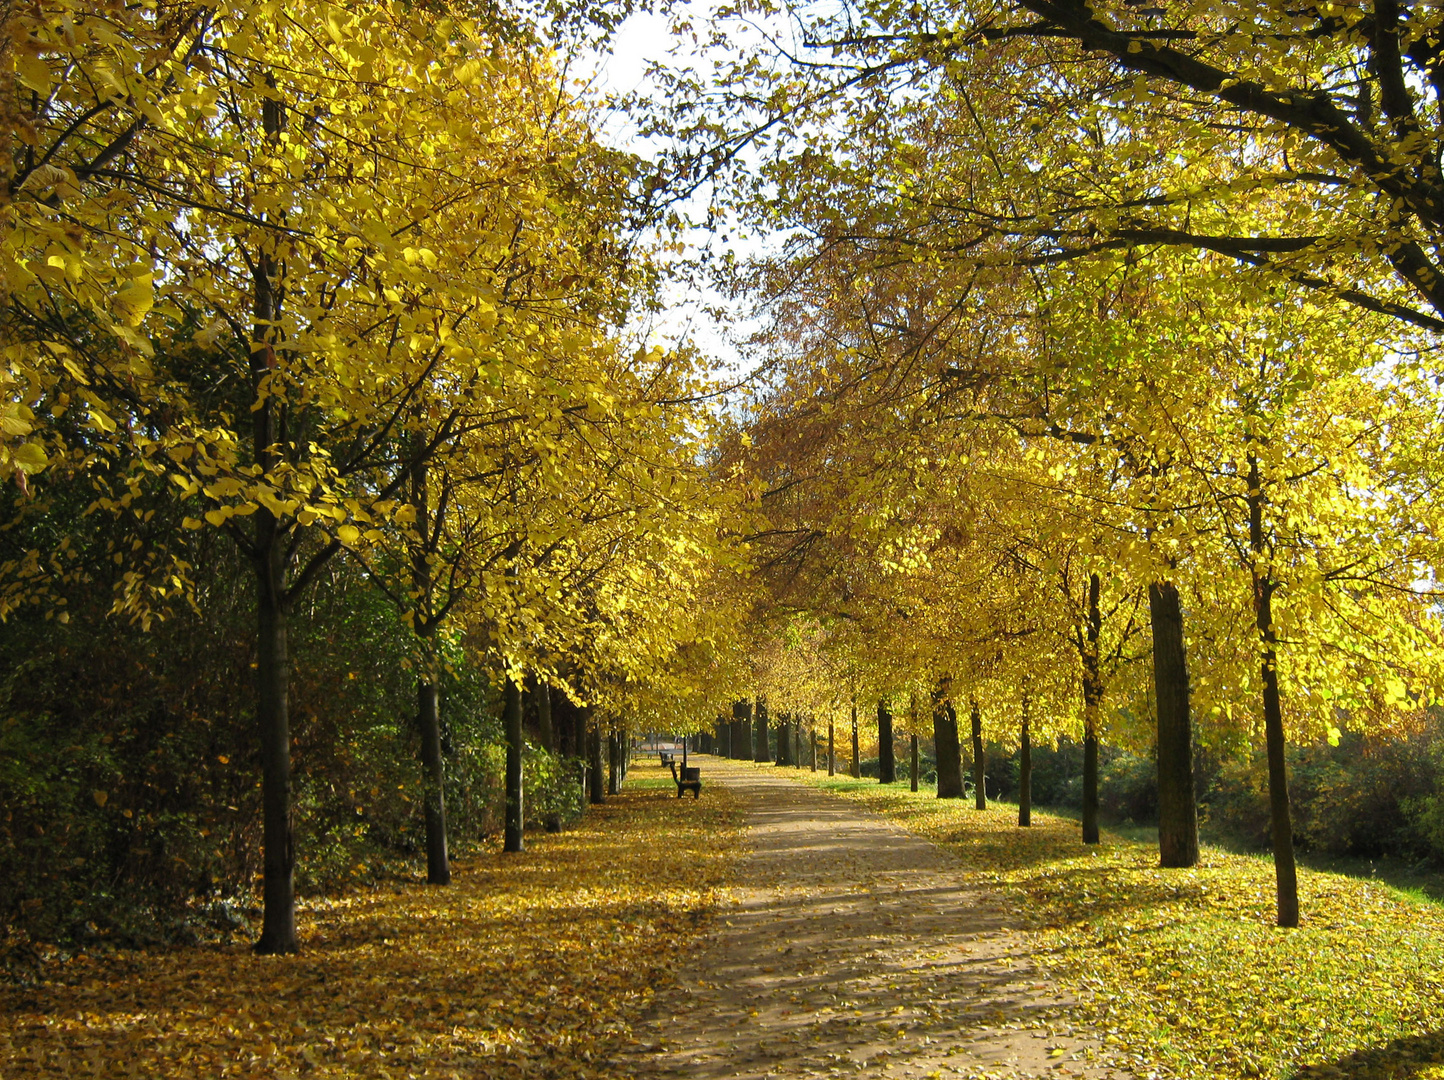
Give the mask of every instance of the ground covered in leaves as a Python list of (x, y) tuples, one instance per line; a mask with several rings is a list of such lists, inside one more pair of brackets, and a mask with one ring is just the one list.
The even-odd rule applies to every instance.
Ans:
[(242, 946), (76, 956), (49, 968), (38, 984), (0, 986), (0, 1078), (105, 1076), (225, 1077), (531, 1077), (584, 1078), (607, 1075), (656, 989), (672, 980), (673, 943), (698, 934), (707, 925), (741, 840), (741, 821), (725, 789), (711, 787), (701, 801), (677, 800), (671, 780), (652, 762), (637, 763), (625, 790), (562, 835), (528, 835), (528, 852), (508, 857), (494, 852), (456, 866), (453, 886), (436, 890), (418, 882), (308, 903), (300, 915), (303, 953), (294, 957), (257, 958)]
[(803, 772), (793, 774), (860, 803), (959, 851), (979, 878), (1015, 897), (1044, 941), (1057, 977), (1080, 998), (1081, 1017), (1105, 1034), (1106, 1043), (1124, 1054), (1138, 1077), (1220, 1078), (1250, 1077), (1438, 1080), (1444, 1077), (1444, 908), (1367, 880), (1300, 869), (1303, 926), (1285, 931), (1273, 925), (1274, 881), (1271, 860), (1205, 848), (1201, 866), (1185, 871), (1158, 869), (1156, 848), (1107, 834), (1097, 850), (1083, 848), (1075, 821), (1035, 811), (1030, 830), (1016, 827), (1016, 806), (998, 805), (981, 813), (962, 801), (938, 801), (932, 793)]

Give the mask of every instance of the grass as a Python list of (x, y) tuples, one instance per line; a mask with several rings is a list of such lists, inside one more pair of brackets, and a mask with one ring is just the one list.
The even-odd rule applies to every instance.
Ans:
[(1038, 956), (1080, 999), (1080, 1012), (1130, 1063), (1137, 1076), (1229, 1080), (1237, 1077), (1444, 1080), (1444, 907), (1376, 880), (1309, 866), (1299, 870), (1303, 925), (1291, 931), (1274, 926), (1274, 874), (1270, 858), (1205, 846), (1199, 866), (1186, 870), (1160, 870), (1155, 845), (1111, 832), (1092, 850), (1081, 844), (1076, 820), (1035, 809), (1032, 829), (1018, 829), (1015, 806), (1003, 804), (979, 813), (969, 802), (936, 799), (931, 791), (799, 771), (792, 776), (883, 814), (961, 854), (977, 878), (1014, 897), (1039, 936)]

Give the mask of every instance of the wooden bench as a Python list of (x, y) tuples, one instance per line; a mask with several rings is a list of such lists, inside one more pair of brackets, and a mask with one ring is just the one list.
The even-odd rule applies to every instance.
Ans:
[(659, 750), (658, 751), (661, 764), (671, 767), (675, 760), (675, 751), (669, 750)]
[(700, 769), (696, 767), (683, 767), (679, 778), (675, 760), (668, 760), (668, 764), (677, 787), (677, 795), (680, 799), (686, 790), (692, 791), (695, 799), (700, 797), (701, 782), (700, 777)]

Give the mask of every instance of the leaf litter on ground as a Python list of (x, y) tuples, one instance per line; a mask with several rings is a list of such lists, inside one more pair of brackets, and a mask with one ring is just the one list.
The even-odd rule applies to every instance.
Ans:
[(625, 790), (564, 833), (528, 835), (526, 853), (504, 856), (496, 849), (454, 867), (454, 884), (440, 889), (417, 883), (304, 902), (300, 914), (302, 953), (292, 957), (255, 957), (244, 946), (180, 948), (79, 956), (52, 966), (40, 984), (0, 986), (0, 1076), (7, 1080), (44, 1077), (342, 1077), (354, 1078), (551, 1077), (577, 1080), (605, 1077), (632, 1041), (632, 1026), (658, 990), (671, 982), (678, 951), (707, 929), (741, 844), (740, 814), (724, 788), (711, 785), (701, 800), (677, 800), (670, 779), (653, 763), (637, 762)]

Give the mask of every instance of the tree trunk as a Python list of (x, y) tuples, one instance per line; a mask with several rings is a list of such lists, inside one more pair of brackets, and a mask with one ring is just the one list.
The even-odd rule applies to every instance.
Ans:
[[(609, 795), (620, 795), (621, 775), (621, 769), (620, 756), (621, 752), (620, 741), (616, 732), (610, 732), (608, 736), (608, 750), (607, 791)], [(685, 742), (684, 744), (684, 761), (685, 759)]]
[(535, 703), (539, 739), (542, 748), (553, 754), (558, 753), (558, 742), (553, 717), (550, 685), (543, 679), (533, 676), (532, 693)]
[[(254, 951), (266, 955), (298, 952), (295, 927), (294, 868), (289, 713), (288, 600), (285, 587), (285, 540), (279, 520), (263, 505), (255, 511), (252, 557), (257, 587), (257, 691), (256, 714), (262, 769), (263, 859), (263, 929)], [(264, 475), (281, 462), (280, 404), (278, 394), (263, 392), (277, 365), (274, 343), (282, 302), (275, 284), (280, 270), (272, 253), (263, 243), (252, 259), (253, 325), (248, 364), (256, 407), (252, 410), (252, 454)], [(269, 144), (278, 141), (283, 124), (283, 108), (279, 97), (267, 97), (262, 106), (263, 131)]]
[(856, 779), (860, 778), (859, 728), (856, 700), (854, 696), (851, 707), (851, 759), (850, 774), (852, 778)]
[(604, 804), (606, 799), (606, 781), (602, 747), (603, 743), (600, 725), (592, 709), (588, 708), (585, 712), (586, 719), (588, 758), (588, 781), (589, 801), (593, 804)]
[(1021, 709), (1020, 757), (1019, 780), (1019, 802), (1018, 825), (1022, 827), (1031, 827), (1031, 769), (1030, 698), (1025, 694), (1022, 699)]
[(947, 683), (943, 682), (934, 692), (933, 719), (937, 780), (936, 793), (937, 798), (963, 798), (961, 751), (955, 711), (947, 697)]
[[(262, 766), (263, 853), (263, 929), (254, 950), (262, 956), (298, 952), (295, 923), (294, 884), (294, 856), (289, 719), (289, 672), (287, 612), (282, 599), (280, 544), (274, 538), (262, 547), (265, 557), (257, 559), (258, 597), (257, 717)], [(274, 533), (275, 521), (263, 506), (253, 516), (270, 520), (257, 522), (257, 534)]]
[(1250, 546), (1253, 558), (1252, 578), (1257, 627), (1261, 644), (1262, 701), (1264, 714), (1272, 835), (1276, 876), (1276, 913), (1278, 926), (1291, 928), (1299, 925), (1300, 913), (1285, 752), (1286, 746), (1277, 669), (1277, 636), (1272, 620), (1272, 597), (1277, 585), (1269, 573), (1260, 571), (1266, 557), (1263, 527), (1264, 496), (1257, 457), (1251, 453), (1249, 459)]
[(893, 717), (886, 698), (879, 698), (877, 712), (879, 751), (879, 782), (883, 784), (891, 784), (896, 782), (896, 768), (893, 723)]
[(438, 687), (434, 681), (422, 676), (417, 683), (418, 726), (421, 745), (420, 749), (424, 775), (424, 808), (428, 871), (427, 884), (446, 885), (451, 881), (447, 843), (444, 790), (444, 762), (440, 736)]
[(975, 793), (975, 809), (986, 810), (987, 806), (985, 764), (985, 754), (983, 741), (980, 709), (976, 699), (971, 699), (970, 704), (971, 734), (973, 758), (973, 774)]
[(910, 739), (910, 790), (914, 793), (918, 791), (919, 753), (919, 742), (917, 734), (911, 734)]
[(828, 725), (827, 743), (828, 775), (830, 777), (835, 775), (835, 725), (830, 718)]
[(1098, 806), (1098, 722), (1103, 692), (1100, 662), (1101, 613), (1099, 604), (1101, 587), (1099, 575), (1095, 573), (1089, 577), (1085, 631), (1080, 650), (1083, 672), (1084, 724), (1084, 748), (1082, 808), (1082, 839), (1085, 844), (1097, 844), (1099, 840)]
[(770, 743), (768, 727), (768, 711), (764, 698), (758, 697), (754, 708), (755, 728), (755, 747), (753, 760), (758, 763), (771, 763)]
[(506, 741), (504, 840), (503, 852), (518, 853), (524, 851), (523, 762), (524, 737), (521, 686), (509, 672), (504, 672), (504, 706), (503, 713)]
[(1175, 586), (1169, 582), (1155, 582), (1148, 587), (1153, 641), (1153, 668), (1158, 727), (1157, 747), (1160, 861), (1163, 867), (1190, 867), (1198, 863), (1199, 853), (1189, 691), (1180, 597)]
[(811, 748), (810, 757), (810, 766), (813, 773), (817, 773), (818, 743), (815, 721), (813, 725), (809, 730), (809, 736)]
[(785, 767), (793, 764), (793, 724), (789, 715), (785, 714), (779, 719), (777, 730), (777, 748), (776, 765)]
[(733, 708), (732, 758), (736, 760), (752, 760), (752, 732), (751, 703), (746, 701), (736, 701)]
[[(560, 740), (552, 709), (552, 697), (550, 684), (543, 679), (537, 678), (534, 683), (534, 693), (539, 734), (542, 745), (546, 750), (555, 755), (560, 755)], [(548, 833), (561, 832), (561, 817), (556, 811), (549, 811), (544, 820), (544, 828)]]

